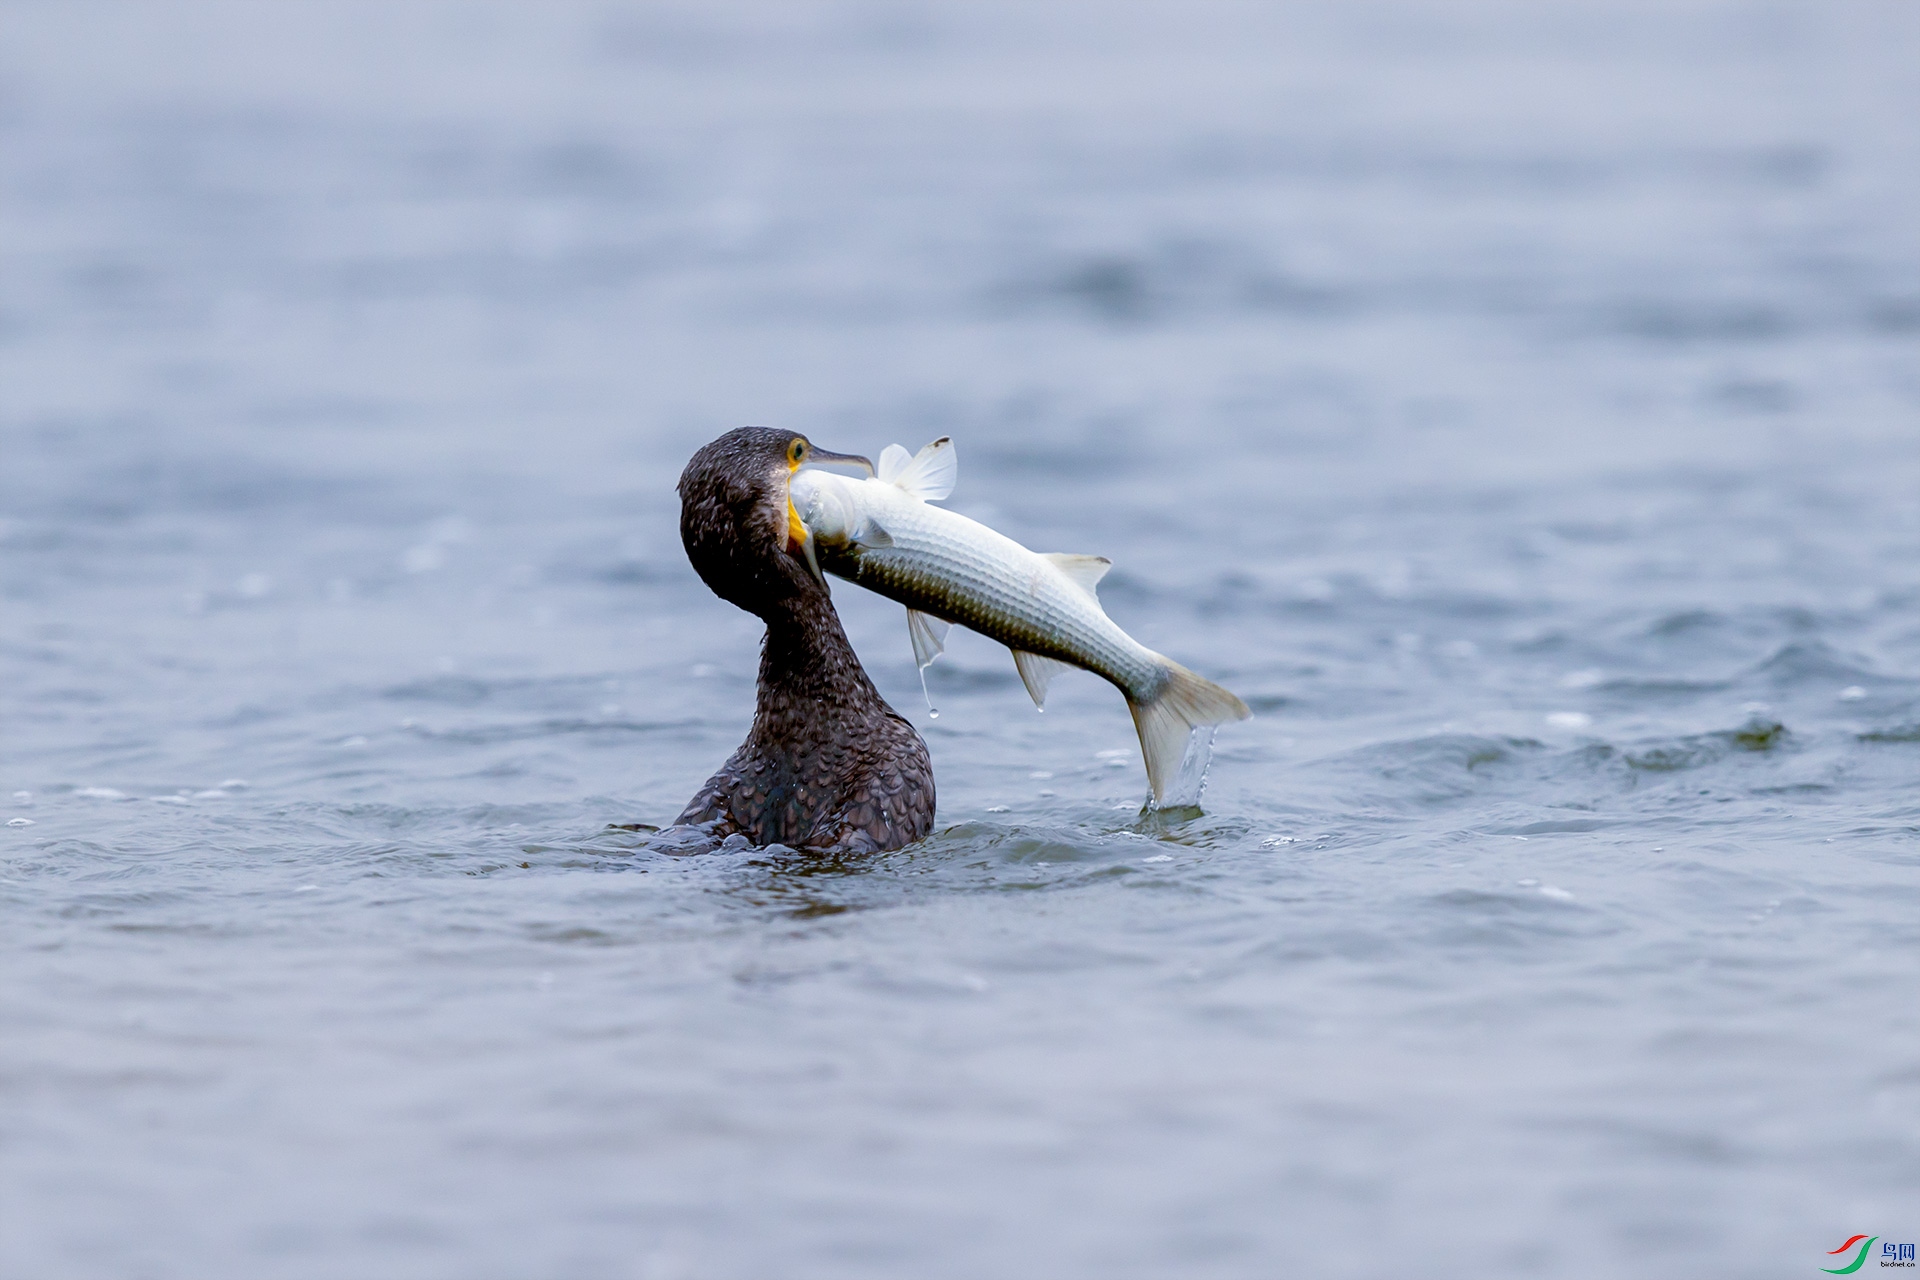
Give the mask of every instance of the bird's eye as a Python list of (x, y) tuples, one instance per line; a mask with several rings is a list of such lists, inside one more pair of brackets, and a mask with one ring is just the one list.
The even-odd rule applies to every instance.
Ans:
[(804, 459), (808, 451), (807, 442), (803, 439), (797, 438), (791, 442), (788, 451), (788, 456), (790, 464), (797, 467)]

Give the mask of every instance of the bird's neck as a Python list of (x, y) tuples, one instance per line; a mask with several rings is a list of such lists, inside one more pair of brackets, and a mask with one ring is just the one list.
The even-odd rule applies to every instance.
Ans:
[(767, 623), (760, 670), (756, 724), (795, 716), (810, 717), (836, 709), (886, 708), (859, 661), (825, 592), (807, 591), (781, 601), (762, 614)]

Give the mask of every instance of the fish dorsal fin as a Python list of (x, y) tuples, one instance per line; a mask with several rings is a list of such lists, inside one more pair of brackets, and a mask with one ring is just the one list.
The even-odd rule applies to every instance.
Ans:
[(881, 453), (876, 470), (876, 478), (885, 483), (895, 483), (911, 463), (913, 456), (901, 445), (894, 443), (887, 446)]
[(1107, 557), (1061, 553), (1044, 553), (1043, 558), (1049, 561), (1079, 587), (1097, 599), (1095, 588), (1111, 567), (1111, 562)]
[(1012, 650), (1018, 673), (1037, 708), (1044, 709), (1045, 696), (1051, 680), (1060, 672), (1071, 669), (1070, 664), (1024, 651)]
[[(881, 477), (922, 501), (941, 501), (951, 494), (957, 479), (957, 457), (951, 439), (943, 436), (925, 446), (899, 469)], [(882, 454), (884, 467), (894, 446)]]
[(908, 609), (907, 618), (917, 666), (923, 670), (944, 652), (944, 641), (952, 625), (947, 621), (920, 611)]

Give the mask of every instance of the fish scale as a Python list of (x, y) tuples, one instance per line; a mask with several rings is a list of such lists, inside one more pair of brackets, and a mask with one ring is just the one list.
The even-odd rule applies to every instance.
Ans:
[(1166, 679), (1156, 655), (1133, 639), (1106, 616), (1091, 592), (1072, 581), (1050, 561), (974, 520), (933, 506), (884, 481), (808, 473), (852, 491), (852, 502), (870, 524), (886, 531), (891, 545), (869, 546), (852, 537), (836, 546), (821, 540), (822, 567), (922, 611), (969, 628), (1021, 650), (1091, 670), (1129, 693), (1149, 697)]

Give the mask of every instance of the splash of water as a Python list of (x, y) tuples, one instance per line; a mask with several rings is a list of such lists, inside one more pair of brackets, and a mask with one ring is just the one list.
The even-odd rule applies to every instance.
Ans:
[(1189, 735), (1178, 774), (1165, 790), (1165, 794), (1156, 807), (1162, 809), (1197, 808), (1205, 788), (1211, 763), (1216, 726), (1196, 726)]

